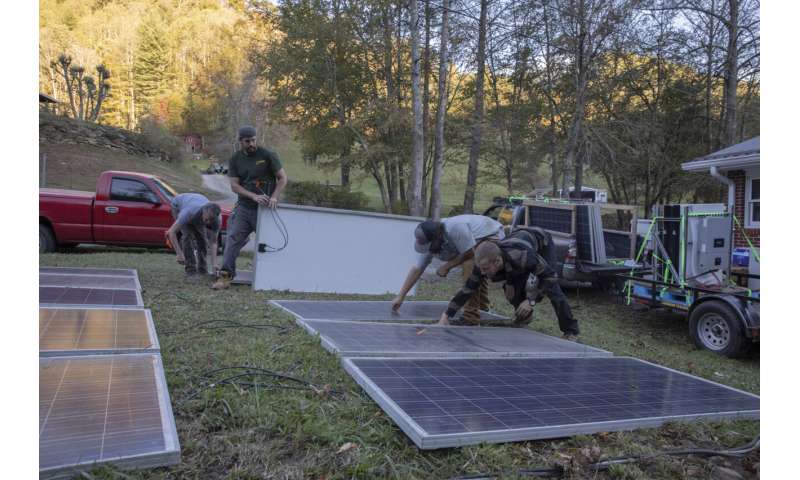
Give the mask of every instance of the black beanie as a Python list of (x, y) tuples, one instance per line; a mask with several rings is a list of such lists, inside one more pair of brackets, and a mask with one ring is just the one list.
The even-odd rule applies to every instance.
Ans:
[(242, 138), (256, 137), (256, 129), (252, 126), (246, 125), (239, 127), (238, 133), (238, 137), (241, 141)]

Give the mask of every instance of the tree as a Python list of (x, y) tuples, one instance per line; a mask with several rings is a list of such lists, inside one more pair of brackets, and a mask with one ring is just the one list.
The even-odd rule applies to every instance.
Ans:
[(443, 167), (445, 142), (444, 133), (445, 126), (446, 108), (448, 97), (448, 66), (449, 62), (448, 55), (449, 32), (448, 26), (450, 0), (442, 0), (442, 16), (440, 31), (439, 69), (437, 92), (437, 109), (435, 125), (433, 172), (431, 182), (431, 197), (430, 216), (437, 221), (441, 215), (442, 200), (441, 195), (441, 180)]
[(481, 147), (481, 140), (484, 117), (484, 90), (486, 55), (487, 15), (489, 0), (480, 0), (480, 14), (478, 26), (478, 44), (476, 56), (477, 70), (475, 78), (475, 89), (473, 121), (471, 133), (467, 179), (464, 198), (464, 213), (473, 213), (478, 171), (478, 165)]
[(138, 31), (139, 41), (134, 56), (133, 74), (139, 108), (142, 112), (150, 113), (157, 98), (165, 94), (169, 85), (170, 59), (168, 47), (165, 40), (166, 36), (166, 27), (161, 19), (152, 16), (141, 24)]
[(51, 66), (62, 78), (65, 84), (71, 113), (73, 118), (95, 122), (99, 119), (103, 102), (108, 95), (111, 88), (109, 80), (111, 75), (105, 65), (101, 64), (96, 66), (97, 79), (85, 74), (85, 68), (79, 65), (73, 65), (71, 56), (62, 53), (56, 62), (52, 62)]
[(423, 216), (424, 204), (422, 198), (424, 140), (423, 135), (423, 123), (422, 98), (420, 90), (420, 63), (419, 40), (419, 16), (417, 0), (410, 0), (409, 6), (410, 14), (411, 48), (411, 74), (413, 117), (412, 152), (411, 168), (409, 186), (409, 205), (411, 214), (415, 216)]

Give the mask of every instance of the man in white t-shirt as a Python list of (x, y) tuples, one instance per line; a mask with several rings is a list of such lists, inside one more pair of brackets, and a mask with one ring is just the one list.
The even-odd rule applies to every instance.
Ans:
[[(414, 286), (434, 257), (444, 262), (436, 271), (439, 276), (445, 277), (453, 267), (461, 266), (465, 282), (473, 269), (474, 248), (482, 241), (491, 239), (496, 240), (503, 238), (503, 228), (501, 224), (486, 216), (467, 214), (447, 218), (437, 221), (428, 220), (419, 224), (415, 231), (415, 250), (420, 254), (416, 265), (410, 269), (399, 293), (392, 302), (392, 308), (395, 312), (399, 310), (409, 290)], [(489, 307), (488, 290), (488, 281), (485, 281), (463, 307), (464, 324), (479, 325), (480, 310), (485, 310)]]

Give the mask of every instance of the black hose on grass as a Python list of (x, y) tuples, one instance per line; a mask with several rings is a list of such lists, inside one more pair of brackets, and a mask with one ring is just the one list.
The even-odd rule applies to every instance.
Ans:
[[(195, 398), (202, 393), (208, 390), (216, 388), (223, 385), (234, 385), (250, 387), (256, 387), (261, 386), (267, 389), (285, 389), (310, 391), (316, 394), (326, 393), (327, 394), (342, 395), (342, 392), (328, 388), (321, 388), (306, 380), (294, 377), (277, 372), (257, 367), (241, 366), (233, 366), (215, 369), (204, 373), (200, 377), (206, 377), (224, 371), (245, 369), (247, 371), (229, 376), (216, 381), (211, 382), (193, 392), (183, 399), (176, 403), (178, 407)], [(260, 384), (253, 382), (245, 382), (239, 381), (239, 379), (249, 377), (257, 377), (264, 376), (281, 380), (287, 380), (298, 383), (303, 387), (277, 384)]]
[[(651, 459), (661, 456), (678, 456), (689, 455), (735, 457), (743, 457), (760, 447), (760, 435), (744, 445), (726, 450), (693, 449), (669, 450), (648, 455), (618, 457), (587, 464), (587, 470), (604, 471), (615, 465), (629, 464)], [(531, 469), (523, 469), (513, 473), (513, 475), (546, 478), (555, 478), (562, 477), (566, 471), (561, 467), (539, 467)], [(506, 473), (481, 473), (455, 477), (450, 480), (496, 479), (508, 474)]]
[(194, 324), (184, 329), (162, 332), (160, 334), (165, 336), (190, 332), (198, 329), (205, 325), (209, 325), (215, 323), (222, 323), (226, 325), (222, 325), (203, 328), (206, 330), (219, 330), (229, 328), (240, 328), (263, 329), (267, 329), (271, 328), (278, 329), (282, 333), (288, 330), (286, 326), (267, 323), (263, 324), (247, 324), (225, 319), (217, 319)]

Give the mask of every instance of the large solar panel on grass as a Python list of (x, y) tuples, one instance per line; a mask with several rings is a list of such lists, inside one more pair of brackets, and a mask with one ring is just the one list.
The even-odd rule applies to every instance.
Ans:
[(40, 273), (39, 278), (39, 286), (60, 286), (73, 287), (94, 288), (142, 290), (137, 277), (98, 275), (53, 274)]
[(333, 353), (343, 356), (454, 357), (516, 356), (533, 357), (560, 357), (611, 356), (611, 352), (542, 334), (526, 328), (494, 327), (469, 327), (357, 322), (298, 320), (310, 333), (320, 335), (322, 346)]
[(88, 307), (92, 306), (111, 307), (143, 307), (143, 302), (139, 290), (113, 289), (87, 288), (57, 287), (39, 286), (39, 306), (83, 306)]
[(419, 448), (428, 449), (480, 443), (540, 439), (659, 426), (665, 422), (740, 417), (759, 418), (760, 400), (757, 396), (633, 358), (606, 358), (514, 359), (510, 358), (468, 359), (345, 358), (342, 363), (348, 372), (412, 440)]
[[(395, 313), (391, 310), (391, 301), (359, 301), (297, 300), (272, 300), (271, 303), (285, 310), (301, 319), (316, 320), (380, 321), (401, 322), (437, 321), (448, 306), (448, 301), (412, 301), (404, 302), (399, 312)], [(481, 321), (500, 321), (507, 320), (507, 318), (488, 312), (481, 312)]]
[(41, 477), (69, 476), (100, 463), (110, 462), (124, 468), (141, 468), (175, 464), (180, 460), (180, 450), (160, 356), (155, 354), (39, 358), (39, 465)]
[(94, 309), (72, 308), (39, 308), (39, 346), (40, 356), (107, 354), (116, 353), (136, 353), (159, 352), (159, 347), (150, 311), (149, 309)]

